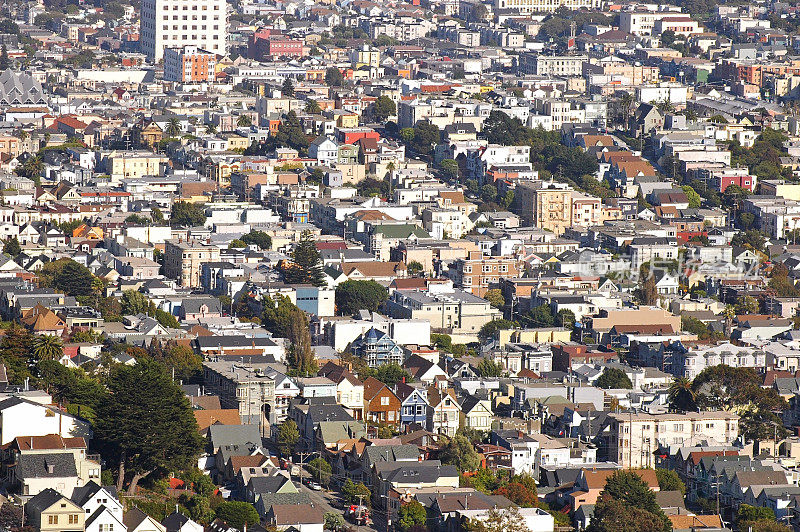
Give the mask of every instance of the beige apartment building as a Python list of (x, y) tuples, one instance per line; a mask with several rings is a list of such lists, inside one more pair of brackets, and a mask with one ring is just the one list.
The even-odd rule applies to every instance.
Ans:
[(218, 262), (220, 258), (220, 249), (214, 246), (204, 244), (195, 240), (173, 240), (165, 241), (164, 264), (164, 272), (167, 277), (178, 280), (181, 286), (195, 288), (201, 286), (200, 277), (203, 264), (209, 262)]
[(526, 223), (552, 232), (559, 236), (564, 230), (572, 225), (571, 214), (573, 190), (566, 184), (555, 182), (521, 181), (517, 184), (516, 193), (516, 202), (519, 214)]
[(105, 172), (111, 176), (112, 183), (128, 178), (141, 178), (145, 176), (157, 176), (162, 175), (162, 165), (168, 164), (169, 158), (166, 156), (144, 151), (113, 151), (104, 155), (102, 159)]
[(602, 437), (606, 440), (609, 460), (616, 461), (622, 468), (655, 468), (655, 453), (659, 448), (674, 445), (730, 445), (738, 436), (738, 414), (725, 411), (710, 411), (681, 414), (614, 413), (609, 415), (610, 421), (608, 433)]

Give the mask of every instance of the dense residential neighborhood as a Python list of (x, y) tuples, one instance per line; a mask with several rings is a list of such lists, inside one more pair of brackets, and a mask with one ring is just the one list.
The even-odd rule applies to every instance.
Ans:
[(10, 0), (0, 5), (0, 532), (793, 532), (800, 528), (800, 3), (683, 0), (662, 4), (592, 0)]

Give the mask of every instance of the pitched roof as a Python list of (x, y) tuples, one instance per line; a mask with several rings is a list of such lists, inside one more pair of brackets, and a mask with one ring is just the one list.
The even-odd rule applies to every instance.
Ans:
[(204, 431), (214, 424), (231, 425), (241, 425), (241, 420), (238, 409), (215, 409), (211, 410), (192, 410), (195, 417), (200, 431)]
[[(604, 489), (608, 478), (617, 471), (613, 469), (606, 469), (594, 470), (584, 469), (584, 475), (588, 489)], [(654, 470), (636, 469), (634, 471), (650, 488), (658, 488), (658, 481)]]
[(75, 456), (71, 453), (48, 453), (44, 454), (23, 454), (19, 456), (16, 466), (17, 470), (17, 476), (24, 479), (31, 478), (54, 478), (77, 477), (77, 470), (75, 462)]
[(312, 504), (300, 504), (296, 505), (288, 504), (273, 504), (270, 510), (276, 525), (281, 526), (287, 525), (314, 524), (319, 524), (324, 522), (324, 513), (319, 506)]
[(672, 525), (673, 530), (693, 530), (706, 528), (711, 529), (721, 529), (722, 525), (721, 518), (717, 515), (667, 515)]

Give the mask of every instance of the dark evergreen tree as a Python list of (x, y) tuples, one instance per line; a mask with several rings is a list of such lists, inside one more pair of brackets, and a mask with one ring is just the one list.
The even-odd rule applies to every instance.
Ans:
[(300, 239), (292, 253), (292, 264), (288, 265), (284, 271), (286, 282), (294, 284), (311, 284), (315, 286), (323, 286), (325, 282), (320, 254), (316, 247), (316, 243), (310, 231), (304, 231)]

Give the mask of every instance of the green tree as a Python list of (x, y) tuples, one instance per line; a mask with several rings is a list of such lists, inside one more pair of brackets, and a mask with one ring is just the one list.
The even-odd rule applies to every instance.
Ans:
[(89, 269), (70, 259), (60, 259), (44, 265), (39, 273), (40, 283), (44, 286), (48, 286), (72, 296), (87, 296), (93, 293), (92, 285), (94, 277)]
[(150, 302), (147, 296), (136, 290), (127, 290), (123, 292), (120, 302), (122, 307), (122, 312), (126, 315), (147, 314), (149, 309)]
[(481, 187), (480, 192), (481, 199), (485, 202), (488, 203), (494, 202), (497, 198), (497, 189), (494, 185), (486, 184)]
[(505, 300), (502, 293), (501, 289), (489, 289), (484, 297), (494, 308), (501, 309), (505, 306)]
[(511, 329), (517, 325), (510, 320), (500, 319), (496, 319), (484, 324), (479, 331), (479, 337), (483, 340), (493, 337), (497, 331)]
[(260, 517), (257, 511), (253, 505), (249, 503), (241, 501), (224, 501), (219, 504), (215, 511), (216, 518), (220, 519), (232, 527), (240, 530), (244, 529), (246, 525), (257, 525), (260, 521)]
[(425, 507), (419, 502), (415, 500), (412, 500), (404, 504), (402, 504), (398, 512), (398, 518), (397, 525), (401, 531), (406, 532), (410, 530), (415, 526), (422, 527), (426, 526), (427, 514)]
[(738, 314), (755, 314), (759, 312), (759, 302), (755, 298), (751, 296), (746, 295), (744, 296), (740, 296), (735, 306), (736, 312)]
[(21, 247), (19, 241), (16, 237), (11, 237), (4, 242), (3, 249), (3, 253), (12, 257), (15, 257), (21, 253)]
[(328, 462), (318, 456), (308, 463), (308, 467), (312, 474), (314, 479), (324, 486), (329, 484), (332, 472), (332, 467)]
[(344, 77), (341, 71), (337, 67), (331, 66), (326, 69), (325, 77), (325, 81), (328, 86), (333, 87), (341, 87), (344, 81)]
[(347, 504), (355, 504), (361, 502), (368, 507), (371, 503), (371, 491), (362, 483), (355, 484), (349, 477), (342, 486), (342, 494)]
[(175, 378), (183, 381), (187, 381), (199, 375), (202, 369), (202, 357), (188, 346), (174, 343), (170, 343), (162, 352), (158, 360), (170, 371), (174, 371)]
[(606, 368), (600, 376), (595, 380), (595, 385), (603, 389), (632, 389), (632, 384), (628, 376), (623, 370), (616, 368)]
[(181, 126), (180, 122), (178, 118), (173, 116), (174, 117), (169, 118), (164, 131), (167, 137), (173, 138), (178, 136), (181, 131)]
[(485, 377), (499, 377), (503, 375), (504, 371), (502, 364), (493, 361), (487, 358), (483, 358), (479, 363), (476, 369), (480, 376)]
[(654, 276), (649, 274), (649, 272), (644, 275), (645, 276), (640, 275), (639, 286), (636, 291), (636, 295), (642, 305), (653, 306), (658, 303), (658, 293), (656, 283)]
[(690, 209), (691, 208), (699, 208), (701, 205), (701, 197), (690, 185), (685, 185), (681, 187), (688, 199)]
[(440, 458), (443, 464), (454, 465), (460, 471), (474, 471), (480, 467), (480, 459), (472, 443), (465, 437), (460, 435), (456, 435), (447, 443), (440, 453)]
[(164, 216), (162, 212), (159, 208), (155, 207), (151, 209), (151, 218), (152, 222), (158, 224), (162, 224), (164, 221)]
[(388, 298), (388, 293), (385, 287), (372, 280), (348, 280), (341, 283), (336, 287), (335, 294), (335, 301), (337, 310), (340, 315), (352, 315), (362, 310), (367, 310), (375, 313)]
[(559, 310), (555, 317), (555, 325), (568, 329), (572, 329), (575, 325), (576, 319), (575, 313), (568, 309)]
[(534, 327), (551, 327), (555, 325), (555, 318), (553, 315), (551, 307), (546, 303), (533, 308), (529, 311), (528, 316)]
[(168, 312), (161, 309), (153, 309), (153, 316), (163, 327), (176, 329), (181, 327), (176, 317)]
[(53, 335), (45, 334), (47, 335), (37, 335), (33, 342), (33, 354), (37, 360), (59, 360), (63, 354), (63, 344), (60, 337)]
[(459, 167), (458, 162), (453, 159), (443, 159), (439, 164), (443, 177), (448, 180), (455, 181), (459, 180), (460, 171)]
[(246, 247), (247, 245), (243, 240), (239, 239), (234, 239), (230, 242), (229, 247), (229, 249), (242, 249)]
[(773, 510), (765, 507), (760, 507), (744, 504), (740, 504), (736, 517), (737, 519), (737, 523), (743, 521), (752, 521), (769, 520), (774, 521), (776, 518)]
[(28, 157), (22, 164), (17, 166), (14, 171), (17, 175), (31, 179), (35, 181), (39, 181), (44, 172), (45, 167), (44, 162), (40, 156), (37, 155)]
[(121, 493), (127, 477), (131, 475), (129, 482), (129, 494), (135, 493), (139, 481), (152, 473), (165, 474), (170, 471), (180, 470), (195, 464), (203, 445), (191, 407), (183, 392), (173, 381), (162, 365), (154, 361), (144, 359), (131, 366), (120, 366), (114, 369), (108, 380), (109, 393), (99, 405), (96, 422), (93, 428), (95, 441), (107, 461), (117, 466), (117, 488)]
[(311, 114), (319, 114), (322, 110), (317, 101), (313, 99), (309, 99), (307, 103), (305, 108), (305, 112)]
[(284, 81), (281, 88), (281, 92), (282, 96), (287, 97), (294, 97), (294, 85), (292, 79), (288, 76)]
[(300, 240), (295, 247), (292, 253), (292, 263), (284, 269), (284, 276), (287, 283), (296, 284), (311, 284), (315, 286), (323, 286), (325, 282), (320, 254), (316, 247), (316, 243), (310, 231), (303, 231)]
[(607, 479), (605, 487), (595, 508), (595, 516), (590, 527), (594, 531), (604, 531), (621, 530), (625, 531), (642, 530), (657, 532), (670, 532), (672, 528), (670, 522), (656, 501), (655, 494), (635, 471), (620, 470), (615, 472)]
[(381, 123), (385, 122), (388, 119), (396, 114), (396, 104), (390, 97), (383, 95), (378, 97), (373, 105), (373, 116), (376, 122)]
[(670, 407), (679, 411), (693, 411), (697, 408), (696, 399), (696, 395), (693, 389), (691, 381), (685, 377), (676, 377), (670, 386), (668, 395)]
[(31, 376), (30, 368), (32, 367), (34, 360), (32, 359), (33, 335), (26, 329), (15, 323), (12, 323), (11, 327), (5, 330), (5, 334), (0, 343), (0, 359), (7, 369), (9, 383), (18, 385), (22, 384), (26, 378)]
[(682, 495), (686, 495), (686, 486), (675, 471), (659, 468), (655, 469), (660, 491), (680, 491)]
[(250, 127), (252, 124), (252, 120), (249, 115), (245, 114), (240, 114), (237, 119), (237, 126), (240, 127)]
[(298, 442), (300, 437), (298, 428), (294, 420), (288, 419), (287, 418), (279, 427), (277, 440), (278, 448), (282, 456), (288, 457), (292, 455), (295, 447)]
[(346, 525), (345, 521), (343, 517), (340, 513), (332, 512), (328, 512), (323, 515), (324, 523), (324, 529), (336, 532), (343, 529)]
[(188, 227), (201, 226), (205, 224), (206, 218), (204, 209), (196, 204), (183, 201), (178, 201), (173, 204), (171, 212), (170, 222), (173, 227)]
[(393, 387), (396, 383), (401, 381), (405, 378), (406, 382), (411, 382), (411, 375), (397, 363), (390, 363), (382, 365), (377, 368), (375, 378), (388, 386)]
[(424, 266), (420, 262), (416, 261), (412, 261), (407, 264), (407, 270), (408, 274), (413, 276), (418, 275), (424, 272)]
[(272, 240), (270, 235), (262, 231), (254, 230), (240, 238), (247, 245), (255, 244), (262, 250), (269, 250), (272, 246)]

